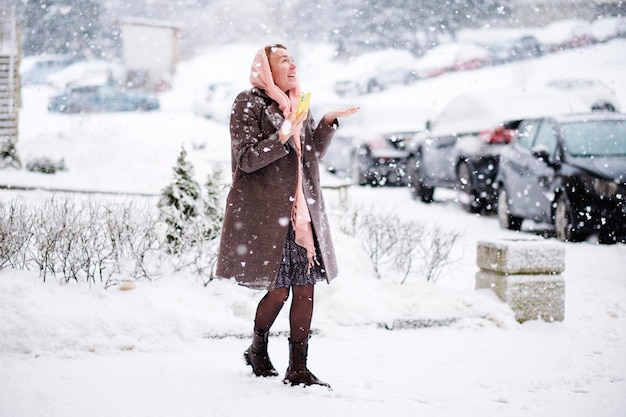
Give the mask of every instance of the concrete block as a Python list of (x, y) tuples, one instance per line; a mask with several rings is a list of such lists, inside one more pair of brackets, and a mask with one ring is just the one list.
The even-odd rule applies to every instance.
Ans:
[(519, 322), (538, 319), (549, 321), (564, 321), (565, 293), (565, 281), (561, 274), (527, 274), (509, 275), (487, 270), (480, 270), (476, 275), (476, 289), (490, 288), (497, 294), (499, 298), (510, 306)]
[(565, 248), (561, 242), (539, 238), (528, 238), (526, 239), (499, 239), (479, 241), (477, 245), (477, 264), (481, 269), (498, 272), (504, 274), (559, 274), (565, 270)]

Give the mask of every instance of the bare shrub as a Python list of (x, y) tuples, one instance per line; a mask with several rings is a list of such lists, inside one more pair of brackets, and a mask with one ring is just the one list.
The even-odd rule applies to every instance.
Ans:
[(24, 269), (27, 256), (27, 249), (32, 236), (32, 229), (30, 225), (31, 218), (28, 216), (26, 208), (22, 205), (8, 205), (0, 202), (0, 270), (6, 267), (18, 269)]
[(424, 270), (424, 276), (427, 281), (436, 281), (445, 267), (454, 262), (450, 257), (454, 245), (460, 236), (460, 232), (455, 232), (445, 231), (438, 227), (433, 227), (430, 231), (430, 235), (428, 239), (417, 240), (418, 248), (418, 253), (422, 255)]
[[(106, 202), (99, 200), (77, 200), (52, 198), (41, 203), (26, 204), (15, 200), (7, 204), (0, 203), (0, 269), (9, 268), (38, 271), (45, 282), (49, 277), (56, 277), (65, 282), (71, 281), (92, 283), (103, 282), (107, 287), (129, 279), (154, 279), (167, 270), (179, 271), (186, 270), (196, 274), (204, 280), (205, 285), (211, 280), (218, 247), (216, 235), (219, 230), (213, 223), (208, 224), (205, 216), (196, 216), (185, 225), (185, 239), (180, 240), (177, 254), (173, 252), (162, 230), (166, 227), (159, 219), (160, 212), (151, 200), (138, 201)], [(210, 239), (207, 235), (209, 228), (213, 231)]]
[(393, 262), (395, 248), (397, 248), (399, 237), (394, 222), (397, 216), (389, 212), (373, 212), (372, 207), (366, 208), (361, 207), (357, 210), (350, 211), (346, 218), (347, 222), (342, 222), (341, 227), (343, 232), (350, 236), (362, 238), (363, 245), (373, 263), (376, 274), (380, 279), (381, 275), (380, 268), (386, 264)]
[(412, 275), (418, 275), (429, 281), (436, 281), (445, 266), (453, 262), (450, 257), (451, 251), (460, 235), (457, 231), (444, 230), (437, 225), (431, 225), (411, 219), (403, 219), (394, 212), (377, 208), (373, 206), (366, 207), (361, 205), (351, 207), (348, 212), (343, 214), (340, 221), (340, 228), (343, 233), (361, 240), (365, 249), (371, 260), (375, 271), (378, 278), (382, 278), (384, 270), (392, 270), (400, 275), (400, 283), (405, 283), (408, 277)]
[[(32, 264), (37, 268), (44, 281), (45, 281), (49, 273), (55, 274), (61, 271), (56, 261), (64, 256), (60, 252), (61, 241), (67, 238), (65, 227), (66, 227), (67, 216), (62, 214), (66, 208), (60, 207), (58, 203), (54, 200), (49, 200), (41, 207), (30, 214), (32, 231), (32, 236), (28, 266)], [(33, 269), (28, 267), (25, 269)]]
[(146, 204), (142, 206), (136, 206), (130, 207), (126, 205), (118, 207), (115, 211), (122, 214), (122, 221), (112, 229), (118, 230), (118, 246), (119, 252), (117, 266), (122, 265), (125, 259), (129, 259), (127, 271), (131, 276), (151, 279), (160, 274), (160, 261), (162, 245), (158, 237), (157, 229), (157, 212), (152, 205)]
[(172, 256), (168, 258), (173, 265), (175, 271), (186, 270), (196, 275), (202, 279), (205, 286), (214, 278), (213, 272), (217, 258), (217, 254), (219, 246), (219, 240), (215, 238), (207, 238), (207, 226), (205, 222), (199, 221), (203, 218), (199, 218), (186, 226), (186, 235), (189, 239), (181, 249), (177, 256)]
[(147, 204), (143, 207), (134, 201), (108, 206), (93, 200), (79, 202), (70, 199), (60, 200), (52, 198), (41, 204), (26, 205), (17, 201), (1, 205), (0, 242), (1, 253), (0, 268), (12, 267), (16, 269), (37, 270), (44, 281), (50, 276), (60, 276), (63, 281), (92, 282), (101, 281), (108, 285), (113, 274), (126, 274), (136, 278), (152, 278), (158, 270), (158, 262), (151, 271), (146, 266), (148, 257), (159, 252), (160, 245), (155, 229), (156, 210)]

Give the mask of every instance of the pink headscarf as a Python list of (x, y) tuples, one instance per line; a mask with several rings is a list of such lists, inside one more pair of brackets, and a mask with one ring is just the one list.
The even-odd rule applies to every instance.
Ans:
[[(291, 135), (290, 139), (296, 150), (299, 162), (295, 198), (292, 210), (291, 219), (294, 227), (296, 238), (296, 243), (306, 249), (310, 267), (316, 259), (315, 248), (310, 215), (303, 190), (302, 179), (302, 161), (300, 135), (303, 123), (296, 123), (291, 128)], [(263, 47), (255, 55), (251, 68), (250, 81), (253, 86), (264, 90), (273, 100), (277, 102), (286, 120), (291, 113), (296, 111), (301, 92), (299, 83), (285, 94), (274, 82), (269, 62)]]

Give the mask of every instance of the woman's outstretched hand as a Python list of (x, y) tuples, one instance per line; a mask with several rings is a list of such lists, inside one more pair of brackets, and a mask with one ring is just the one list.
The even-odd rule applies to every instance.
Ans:
[[(296, 125), (299, 123), (303, 123), (307, 116), (307, 112), (301, 113), (297, 118), (295, 112), (291, 112), (285, 119), (281, 127), (278, 132), (278, 137), (282, 144), (285, 144), (292, 135), (292, 126)], [(338, 109), (327, 112), (324, 116), (325, 123), (332, 124), (337, 118), (348, 116), (357, 113), (360, 109), (360, 107), (352, 107), (348, 108)]]
[(329, 124), (333, 123), (337, 118), (348, 116), (357, 113), (360, 109), (360, 107), (349, 107), (351, 108), (335, 109), (337, 110), (327, 112), (324, 116), (325, 122)]

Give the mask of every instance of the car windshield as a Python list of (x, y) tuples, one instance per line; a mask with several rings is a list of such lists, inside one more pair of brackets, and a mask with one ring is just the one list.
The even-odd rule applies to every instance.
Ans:
[(576, 157), (613, 156), (626, 156), (626, 120), (600, 120), (598, 121), (585, 121), (568, 123), (563, 125), (563, 132), (565, 140), (565, 145), (568, 152)]

